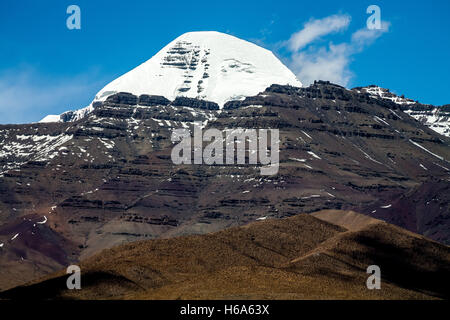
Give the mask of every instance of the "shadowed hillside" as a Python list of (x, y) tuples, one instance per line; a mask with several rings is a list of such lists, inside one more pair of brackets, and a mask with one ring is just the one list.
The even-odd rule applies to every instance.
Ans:
[[(444, 281), (450, 272), (450, 248), (390, 224), (349, 211), (329, 210), (309, 215), (302, 214), (289, 218), (264, 220), (214, 233), (136, 242), (105, 250), (81, 263), (82, 277), (82, 290), (65, 290), (67, 274), (63, 271), (31, 285), (17, 288), (1, 293), (0, 298), (89, 299), (420, 299), (449, 298), (450, 292)], [(380, 266), (382, 281), (381, 290), (367, 290), (366, 285), (367, 276), (366, 267), (374, 264)]]

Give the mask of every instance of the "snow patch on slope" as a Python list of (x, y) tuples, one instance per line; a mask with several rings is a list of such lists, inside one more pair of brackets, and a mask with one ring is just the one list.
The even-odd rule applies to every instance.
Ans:
[(4, 138), (1, 142), (0, 147), (0, 161), (7, 159), (11, 159), (11, 161), (5, 162), (0, 166), (0, 175), (10, 170), (18, 168), (26, 162), (31, 160), (38, 161), (49, 161), (59, 154), (59, 148), (64, 144), (73, 138), (73, 135), (64, 134), (64, 133), (55, 136), (47, 135), (37, 135), (33, 134), (29, 135), (16, 135), (12, 133), (13, 138), (9, 140), (9, 131), (5, 130)]
[[(378, 99), (379, 98), (391, 101), (401, 106), (401, 109), (406, 113), (439, 134), (450, 137), (450, 112), (443, 107), (438, 107), (430, 105), (423, 105), (411, 99), (406, 98), (403, 96), (398, 96), (387, 89), (375, 85), (371, 85), (366, 87), (359, 87), (352, 89), (359, 93), (368, 93), (370, 97)], [(393, 110), (389, 109), (396, 117), (403, 119), (400, 115)], [(426, 107), (424, 109), (420, 106)]]
[(428, 106), (431, 108), (428, 110), (404, 110), (405, 113), (409, 114), (409, 115), (436, 132), (440, 134), (445, 136), (450, 137), (450, 112), (446, 112), (441, 109), (443, 107), (438, 107)]
[(41, 122), (39, 123), (61, 122), (73, 122), (79, 120), (83, 118), (94, 110), (93, 103), (90, 104), (90, 105), (84, 108), (78, 110), (72, 111), (67, 111), (59, 115), (48, 115), (38, 122)]
[(398, 96), (390, 91), (389, 89), (382, 88), (378, 86), (374, 85), (369, 85), (371, 86), (365, 87), (355, 88), (356, 91), (360, 93), (367, 93), (373, 98), (380, 98), (389, 100), (397, 104), (404, 105), (408, 105), (417, 103), (414, 100), (406, 98), (403, 96)]

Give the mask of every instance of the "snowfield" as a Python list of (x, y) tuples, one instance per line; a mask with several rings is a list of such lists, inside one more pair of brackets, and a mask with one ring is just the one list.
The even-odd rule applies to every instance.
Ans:
[(108, 96), (116, 92), (129, 92), (136, 95), (147, 94), (162, 95), (170, 100), (174, 99), (179, 96), (202, 99), (218, 103), (222, 107), (226, 101), (243, 99), (247, 96), (253, 96), (263, 91), (272, 84), (287, 84), (299, 87), (302, 86), (293, 73), (276, 58), (272, 52), (247, 41), (219, 32), (209, 31), (211, 32), (190, 32), (182, 35), (171, 42), (149, 60), (108, 84), (96, 96), (95, 101), (103, 101)]
[[(272, 52), (257, 45), (230, 35), (213, 31), (203, 32), (191, 32), (183, 34), (171, 42), (150, 59), (110, 83), (97, 93), (93, 102), (85, 108), (72, 112), (71, 121), (75, 121), (92, 112), (94, 102), (105, 101), (107, 97), (118, 92), (127, 92), (137, 95), (146, 94), (163, 96), (170, 100), (180, 96), (195, 98), (216, 102), (221, 108), (229, 100), (242, 100), (248, 96), (253, 96), (263, 91), (272, 84), (289, 85), (300, 87), (303, 85), (294, 75)], [(63, 122), (63, 116), (49, 115), (42, 119), (41, 122)]]

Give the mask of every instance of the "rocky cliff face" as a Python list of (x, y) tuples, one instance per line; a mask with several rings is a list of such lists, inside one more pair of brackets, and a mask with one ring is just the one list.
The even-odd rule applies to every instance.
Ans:
[[(450, 243), (449, 200), (450, 140), (425, 126), (404, 112), (402, 105), (355, 90), (351, 90), (326, 82), (318, 82), (306, 88), (272, 85), (261, 93), (241, 101), (231, 101), (220, 111), (213, 102), (190, 98), (169, 100), (161, 96), (120, 93), (112, 95), (99, 104), (85, 117), (73, 122), (0, 126), (0, 269), (4, 278), (13, 279), (17, 284), (61, 267), (72, 261), (89, 256), (105, 248), (131, 241), (209, 232), (244, 224), (260, 219), (284, 217), (326, 209), (353, 209), (385, 220), (444, 243)], [(256, 165), (173, 165), (170, 156), (172, 148), (171, 133), (174, 128), (193, 128), (193, 121), (200, 121), (208, 128), (278, 128), (280, 132), (280, 168), (277, 176), (262, 176)], [(0, 283), (1, 290), (14, 283)]]
[(375, 85), (373, 85), (366, 87), (359, 87), (352, 89), (359, 93), (366, 93), (373, 98), (379, 98), (391, 101), (400, 106), (403, 111), (438, 133), (445, 136), (450, 137), (450, 106), (448, 105), (441, 106), (425, 105), (411, 99), (406, 98), (403, 96), (398, 96), (394, 94), (387, 89), (381, 88)]
[(423, 124), (427, 126), (433, 130), (445, 136), (450, 137), (450, 105), (446, 105), (438, 107), (427, 105), (416, 104), (408, 107), (409, 108), (404, 108), (404, 112), (408, 114)]

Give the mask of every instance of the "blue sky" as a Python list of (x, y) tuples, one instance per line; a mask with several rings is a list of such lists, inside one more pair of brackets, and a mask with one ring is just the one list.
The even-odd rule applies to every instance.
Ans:
[[(341, 83), (348, 87), (376, 84), (425, 103), (440, 105), (450, 103), (447, 77), (450, 73), (450, 24), (448, 20), (450, 1), (305, 1), (301, 0), (291, 1), (210, 1), (96, 1), (72, 0), (44, 1), (5, 0), (0, 2), (0, 123), (20, 123), (37, 121), (48, 114), (56, 114), (88, 105), (95, 95), (104, 85), (148, 59), (174, 38), (188, 31), (214, 30), (228, 33), (271, 49), (287, 65), (296, 73), (302, 82), (308, 82), (316, 77)], [(367, 7), (373, 4), (380, 6), (384, 29), (378, 33), (364, 34), (366, 21), (369, 16), (366, 12)], [(67, 6), (75, 4), (81, 8), (81, 30), (70, 30), (66, 28)], [(311, 41), (302, 41), (306, 37)]]

